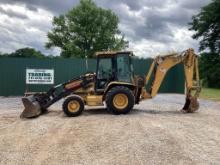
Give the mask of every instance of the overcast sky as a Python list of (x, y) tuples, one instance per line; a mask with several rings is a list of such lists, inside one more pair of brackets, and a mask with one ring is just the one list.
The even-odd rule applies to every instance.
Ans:
[[(126, 38), (129, 42), (129, 48), (127, 49), (134, 51), (135, 54), (139, 56), (146, 57), (153, 56), (161, 53), (165, 53), (175, 51), (181, 51), (190, 47), (191, 47), (198, 51), (198, 41), (191, 39), (193, 32), (187, 30), (189, 27), (187, 23), (190, 22), (192, 16), (198, 13), (201, 7), (208, 4), (211, 0), (95, 0), (98, 6), (112, 9), (119, 17), (120, 21), (119, 28), (124, 33)], [(57, 49), (46, 50), (44, 46), (47, 39), (47, 32), (51, 29), (53, 16), (65, 13), (71, 8), (78, 4), (79, 0), (0, 0), (0, 52), (10, 52), (23, 47), (32, 47), (37, 49), (46, 54), (52, 54), (59, 55), (59, 50)]]

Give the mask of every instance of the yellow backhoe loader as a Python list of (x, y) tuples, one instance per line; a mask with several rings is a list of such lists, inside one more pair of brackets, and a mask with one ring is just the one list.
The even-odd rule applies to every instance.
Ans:
[[(48, 109), (48, 107), (62, 98), (66, 98), (63, 104), (63, 111), (68, 116), (77, 116), (81, 114), (84, 109), (84, 105), (93, 106), (102, 106), (105, 101), (107, 108), (107, 110), (114, 114), (124, 114), (129, 113), (133, 106), (143, 100), (153, 98), (158, 92), (160, 86), (168, 70), (172, 67), (180, 63), (184, 64), (186, 91), (186, 102), (182, 110), (190, 114), (199, 108), (199, 104), (197, 98), (201, 90), (199, 82), (198, 61), (198, 57), (191, 48), (181, 53), (177, 53), (156, 57), (152, 63), (146, 78), (143, 78), (133, 73), (133, 67), (131, 62), (132, 52), (100, 52), (96, 53), (97, 59), (97, 66), (96, 73), (86, 73), (86, 74), (59, 85), (53, 87), (44, 93), (37, 93), (33, 95), (21, 98), (25, 108), (21, 115), (22, 118), (29, 118), (38, 116)], [(145, 88), (150, 82), (152, 83), (149, 89)]]

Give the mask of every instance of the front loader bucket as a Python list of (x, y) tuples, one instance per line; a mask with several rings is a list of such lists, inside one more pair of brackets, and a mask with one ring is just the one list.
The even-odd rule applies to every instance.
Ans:
[(41, 108), (39, 104), (34, 98), (34, 96), (29, 96), (27, 97), (23, 97), (22, 100), (23, 104), (25, 108), (21, 114), (20, 117), (23, 118), (30, 118), (39, 116), (42, 112)]
[(186, 100), (185, 104), (182, 110), (185, 112), (190, 113), (192, 113), (199, 109), (199, 102), (197, 101), (197, 97), (189, 96), (191, 97), (187, 97)]

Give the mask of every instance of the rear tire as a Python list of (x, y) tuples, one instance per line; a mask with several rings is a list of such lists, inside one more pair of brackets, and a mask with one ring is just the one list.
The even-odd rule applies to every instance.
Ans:
[(108, 111), (112, 112), (114, 114), (125, 114), (129, 113), (132, 108), (133, 108), (135, 100), (134, 102), (134, 96), (130, 89), (126, 87), (122, 86), (118, 86), (114, 87), (107, 93), (106, 98), (106, 103)]
[(72, 96), (71, 96), (66, 99), (63, 104), (63, 110), (66, 115), (70, 117), (72, 117), (79, 116), (82, 112), (84, 109), (84, 103), (81, 97), (76, 95)]

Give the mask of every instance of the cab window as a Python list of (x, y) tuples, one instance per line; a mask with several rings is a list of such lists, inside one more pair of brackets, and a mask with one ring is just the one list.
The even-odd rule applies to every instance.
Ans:
[(99, 58), (98, 61), (97, 73), (96, 90), (99, 89), (104, 89), (105, 87), (108, 83), (109, 82), (113, 79), (114, 75), (112, 70), (113, 66), (112, 58)]
[(130, 84), (131, 80), (131, 75), (130, 60), (128, 55), (119, 55), (117, 58), (117, 75), (118, 81), (127, 82), (129, 82)]
[(110, 75), (111, 77), (112, 71), (112, 59), (110, 58), (103, 58), (99, 60), (98, 71), (97, 78), (100, 79), (109, 79)]

